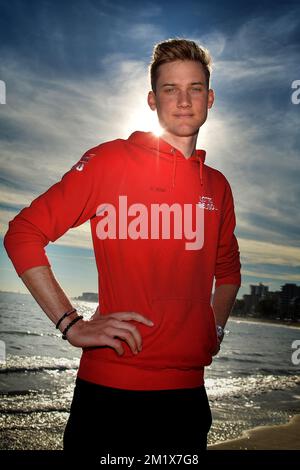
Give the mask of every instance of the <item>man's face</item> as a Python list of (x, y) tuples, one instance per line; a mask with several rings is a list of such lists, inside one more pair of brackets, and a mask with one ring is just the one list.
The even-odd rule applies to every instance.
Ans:
[(161, 127), (168, 133), (178, 137), (186, 137), (196, 135), (199, 129), (206, 120), (208, 109), (212, 106), (214, 99), (213, 89), (208, 91), (204, 71), (201, 63), (189, 60), (185, 61), (179, 60), (173, 62), (164, 64), (159, 67), (156, 92), (150, 91), (148, 95), (148, 104), (152, 110), (156, 110)]

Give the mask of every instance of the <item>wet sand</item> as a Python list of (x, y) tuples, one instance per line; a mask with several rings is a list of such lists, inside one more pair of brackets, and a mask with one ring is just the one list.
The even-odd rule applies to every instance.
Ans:
[[(261, 426), (242, 433), (241, 437), (208, 446), (208, 450), (300, 450), (300, 414), (293, 417), (288, 424), (269, 426)], [(20, 428), (4, 432), (0, 430), (0, 449), (23, 450), (58, 450), (62, 449), (62, 440), (65, 422), (68, 414), (62, 413), (63, 416), (56, 416), (51, 426), (50, 422), (46, 427), (41, 427), (37, 426), (29, 432), (20, 426)]]
[[(6, 416), (5, 426), (0, 429), (0, 450), (62, 450), (64, 429), (68, 418), (68, 413), (62, 412), (50, 412), (48, 413), (26, 413), (16, 416), (12, 414)], [(16, 427), (16, 420), (18, 423)]]
[(243, 433), (241, 437), (236, 439), (225, 441), (219, 444), (210, 445), (208, 450), (300, 450), (300, 415), (295, 415), (290, 421), (289, 423), (275, 426), (265, 426), (257, 427)]

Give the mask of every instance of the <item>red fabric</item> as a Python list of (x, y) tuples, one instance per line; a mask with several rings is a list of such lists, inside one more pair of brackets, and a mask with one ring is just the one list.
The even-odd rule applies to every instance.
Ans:
[[(204, 366), (210, 365), (216, 342), (215, 320), (210, 301), (214, 278), (217, 284), (241, 284), (238, 244), (234, 234), (235, 220), (233, 200), (230, 186), (223, 174), (205, 164), (205, 151), (199, 149), (188, 159), (166, 142), (150, 133), (134, 132), (127, 141), (120, 139), (102, 144), (90, 150), (54, 185), (25, 208), (11, 221), (3, 244), (19, 275), (33, 266), (50, 265), (44, 250), (49, 241), (55, 241), (69, 229), (90, 220), (95, 255), (99, 276), (99, 305), (101, 315), (124, 311), (136, 311), (152, 319), (154, 327), (137, 324), (143, 339), (143, 350), (135, 356), (124, 342), (124, 355), (120, 357), (112, 348), (94, 348), (83, 351), (78, 375), (82, 378), (106, 386), (128, 389), (162, 389), (202, 386)], [(169, 206), (178, 204), (185, 218), (184, 204), (190, 205), (194, 213), (199, 202), (204, 209), (204, 243), (201, 249), (186, 249), (186, 243), (192, 241), (183, 236), (179, 238), (174, 237), (174, 223), (171, 217), (169, 238), (163, 238), (160, 230), (159, 239), (151, 239), (151, 205), (164, 203)], [(118, 230), (121, 226), (119, 196), (126, 196), (128, 209), (126, 229), (140, 214), (132, 204), (141, 204), (147, 211), (136, 230), (140, 230), (142, 224), (148, 222), (148, 238), (127, 238), (123, 227), (123, 240)], [(98, 213), (97, 208), (103, 204), (112, 204), (116, 210), (117, 238), (99, 239), (99, 223), (107, 216), (107, 212)]]

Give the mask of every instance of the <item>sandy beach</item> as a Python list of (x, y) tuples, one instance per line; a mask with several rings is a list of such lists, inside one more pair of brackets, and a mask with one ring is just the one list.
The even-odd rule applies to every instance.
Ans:
[[(286, 424), (273, 426), (260, 426), (244, 432), (239, 438), (226, 441), (208, 446), (208, 450), (300, 450), (300, 413), (291, 418), (290, 422)], [(48, 426), (30, 433), (21, 429), (3, 433), (0, 433), (0, 449), (29, 450), (58, 450), (62, 449), (62, 436), (64, 427), (64, 423), (60, 423), (56, 422), (56, 426)]]
[(244, 432), (241, 437), (236, 439), (225, 441), (219, 444), (210, 445), (208, 449), (211, 450), (300, 450), (300, 415), (295, 415), (290, 421), (289, 423), (275, 426), (260, 426)]

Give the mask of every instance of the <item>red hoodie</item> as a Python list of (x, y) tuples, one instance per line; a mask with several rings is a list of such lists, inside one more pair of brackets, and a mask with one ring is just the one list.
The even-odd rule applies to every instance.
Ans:
[[(78, 374), (80, 378), (106, 386), (126, 389), (151, 390), (195, 387), (204, 384), (204, 366), (210, 365), (217, 340), (214, 314), (210, 303), (214, 277), (216, 287), (222, 284), (241, 284), (238, 243), (234, 234), (235, 220), (233, 200), (230, 185), (222, 173), (204, 164), (205, 151), (199, 149), (187, 160), (181, 152), (151, 133), (135, 132), (126, 140), (119, 139), (102, 144), (90, 150), (59, 181), (20, 212), (10, 223), (3, 243), (19, 276), (33, 266), (50, 265), (44, 248), (50, 241), (54, 242), (68, 230), (90, 220), (95, 255), (99, 276), (98, 281), (100, 314), (104, 315), (115, 312), (134, 311), (143, 314), (155, 323), (152, 327), (136, 323), (143, 339), (143, 350), (135, 356), (124, 342), (124, 353), (121, 357), (110, 347), (83, 349)], [(204, 233), (203, 245), (194, 243), (184, 229), (180, 233), (180, 221), (192, 220), (194, 231), (196, 227), (196, 211), (202, 208)], [(176, 208), (177, 223), (171, 216), (169, 227), (166, 216), (157, 229), (152, 211), (158, 207), (171, 208)], [(193, 218), (188, 219), (188, 206)]]

